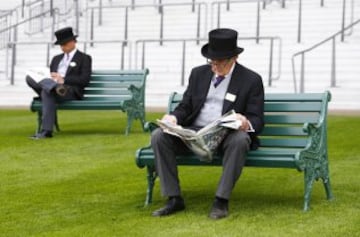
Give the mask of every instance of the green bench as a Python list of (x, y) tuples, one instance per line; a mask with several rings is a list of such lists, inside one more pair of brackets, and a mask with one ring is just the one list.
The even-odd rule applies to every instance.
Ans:
[[(293, 168), (304, 173), (304, 211), (309, 210), (311, 192), (314, 181), (321, 178), (325, 188), (327, 199), (331, 199), (333, 195), (331, 190), (328, 163), (327, 134), (327, 107), (331, 97), (329, 92), (323, 93), (289, 94), (265, 94), (265, 126), (263, 131), (259, 136), (261, 144), (259, 149), (250, 151), (246, 162), (246, 166), (257, 167), (282, 168)], [(147, 146), (136, 150), (136, 163), (139, 168), (147, 167), (147, 180), (148, 184), (145, 205), (151, 204), (154, 183), (157, 176), (155, 171), (154, 162), (154, 154), (150, 146)], [(208, 163), (199, 161), (197, 156), (195, 154), (177, 157), (178, 165), (207, 166), (221, 166), (221, 157), (216, 156), (212, 162)], [(168, 112), (172, 111), (181, 100), (182, 94), (173, 93), (170, 97), (168, 107)], [(146, 129), (152, 131), (157, 127), (155, 123), (146, 123)]]
[[(127, 115), (127, 125), (125, 133), (127, 135), (130, 131), (133, 120), (139, 119), (144, 127), (145, 120), (145, 107), (144, 103), (145, 95), (145, 86), (146, 78), (148, 74), (148, 69), (142, 70), (94, 70), (92, 73), (89, 85), (84, 89), (84, 98), (81, 100), (75, 100), (63, 102), (57, 105), (57, 110), (117, 110), (125, 112)], [(31, 103), (30, 110), (38, 113), (38, 125), (37, 130), (40, 132), (42, 120), (42, 111), (41, 100), (35, 97)], [(59, 131), (58, 123), (56, 120), (55, 128)]]

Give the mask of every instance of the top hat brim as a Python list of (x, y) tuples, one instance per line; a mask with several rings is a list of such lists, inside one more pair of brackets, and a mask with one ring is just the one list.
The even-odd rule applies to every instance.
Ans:
[(202, 54), (205, 58), (214, 59), (223, 59), (230, 58), (237, 55), (242, 53), (244, 50), (244, 48), (237, 47), (230, 51), (214, 51), (209, 48), (209, 43), (207, 43), (201, 48), (201, 52)]
[(79, 36), (75, 35), (73, 36), (59, 40), (58, 40), (53, 44), (57, 45), (61, 45), (66, 43), (72, 40), (74, 40)]

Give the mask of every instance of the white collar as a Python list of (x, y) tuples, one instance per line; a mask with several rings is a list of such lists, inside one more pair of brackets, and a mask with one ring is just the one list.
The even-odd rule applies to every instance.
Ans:
[[(73, 60), (72, 59), (77, 50), (75, 47), (73, 50), (68, 53), (69, 57), (69, 60)], [(66, 54), (67, 53), (64, 53), (64, 58)]]

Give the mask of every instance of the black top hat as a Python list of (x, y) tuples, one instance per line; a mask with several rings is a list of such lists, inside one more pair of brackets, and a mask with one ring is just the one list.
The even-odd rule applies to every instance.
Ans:
[(62, 45), (70, 41), (71, 40), (75, 40), (78, 36), (73, 34), (73, 31), (71, 27), (65, 27), (67, 28), (63, 28), (55, 32), (55, 35), (57, 39), (55, 43), (54, 44), (58, 45)]
[(215, 29), (209, 32), (209, 42), (202, 47), (201, 52), (204, 57), (212, 59), (221, 59), (230, 58), (243, 52), (244, 49), (237, 47), (237, 33), (235, 30), (223, 28)]

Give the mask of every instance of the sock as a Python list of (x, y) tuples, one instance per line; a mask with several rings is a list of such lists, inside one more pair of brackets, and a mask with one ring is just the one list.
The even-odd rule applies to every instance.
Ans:
[(218, 197), (217, 195), (216, 197), (215, 197), (217, 201), (223, 204), (227, 204), (228, 203), (228, 199)]

